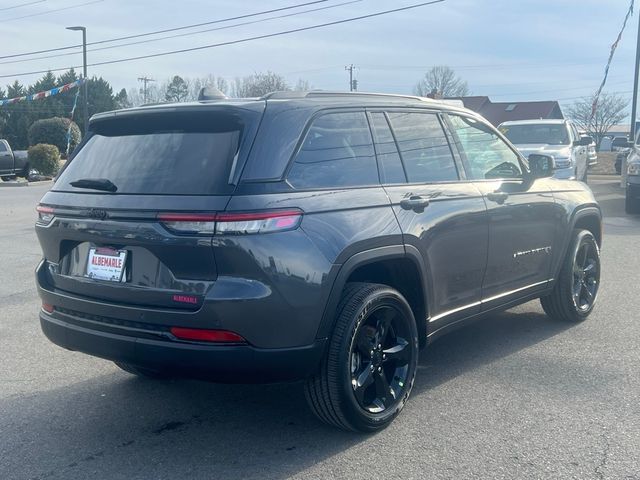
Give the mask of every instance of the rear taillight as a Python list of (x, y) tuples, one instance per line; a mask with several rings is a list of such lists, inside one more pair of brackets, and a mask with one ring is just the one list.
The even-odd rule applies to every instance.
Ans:
[(246, 343), (246, 340), (241, 336), (231, 331), (221, 330), (197, 329), (177, 327), (170, 327), (171, 334), (178, 339), (184, 340), (208, 342), (227, 343)]
[(54, 216), (54, 208), (42, 205), (37, 205), (36, 210), (38, 213), (38, 223), (45, 224), (49, 224), (53, 220)]
[(43, 302), (41, 307), (43, 311), (50, 314), (53, 313), (55, 309), (53, 305)]
[(216, 222), (216, 233), (221, 234), (247, 234), (266, 233), (296, 229), (299, 225), (303, 215), (302, 210), (286, 210), (265, 212), (245, 213), (222, 213), (217, 215)]
[(276, 232), (297, 229), (304, 213), (298, 209), (290, 209), (288, 210), (280, 210), (257, 212), (240, 212), (212, 214), (168, 213), (158, 214), (158, 220), (169, 229), (177, 233), (186, 234), (209, 235), (214, 234), (251, 234)]
[(205, 234), (213, 234), (215, 230), (215, 224), (216, 214), (200, 214), (178, 213), (160, 213), (157, 218), (162, 223), (169, 229), (177, 233), (202, 235)]

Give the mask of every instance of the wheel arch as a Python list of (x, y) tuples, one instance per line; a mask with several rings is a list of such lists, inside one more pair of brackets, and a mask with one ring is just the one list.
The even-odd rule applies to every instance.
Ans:
[(593, 234), (599, 247), (601, 247), (603, 234), (602, 227), (602, 216), (600, 208), (594, 205), (588, 205), (574, 211), (568, 225), (568, 230), (562, 246), (562, 255), (560, 255), (557, 264), (554, 268), (554, 274), (552, 278), (557, 279), (564, 259), (566, 255), (573, 236), (573, 231), (577, 228), (588, 230)]
[(396, 289), (406, 298), (412, 309), (416, 322), (421, 347), (426, 345), (429, 289), (427, 270), (417, 249), (409, 245), (393, 245), (373, 249), (357, 253), (348, 258), (341, 266), (333, 283), (317, 334), (317, 338), (327, 338), (331, 333), (335, 323), (336, 310), (346, 284), (352, 281), (368, 282), (384, 284)]

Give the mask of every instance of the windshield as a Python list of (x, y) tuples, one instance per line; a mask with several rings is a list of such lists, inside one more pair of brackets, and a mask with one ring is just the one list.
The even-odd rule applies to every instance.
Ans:
[(233, 115), (210, 115), (200, 118), (192, 115), (179, 118), (144, 118), (108, 121), (96, 127), (93, 134), (62, 173), (54, 186), (54, 190), (84, 192), (104, 189), (93, 186), (99, 182), (108, 182), (115, 187), (112, 191), (122, 194), (154, 194), (189, 195), (226, 194), (234, 188), (229, 183), (229, 173), (239, 151), (243, 127)]
[(564, 124), (522, 124), (520, 125), (504, 125), (500, 127), (500, 131), (514, 144), (537, 144), (560, 145), (569, 145), (570, 141), (568, 131)]

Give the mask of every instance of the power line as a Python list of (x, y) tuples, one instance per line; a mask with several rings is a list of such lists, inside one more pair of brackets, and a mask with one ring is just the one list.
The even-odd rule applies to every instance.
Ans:
[[(119, 59), (90, 64), (87, 66), (100, 66), (158, 57), (207, 49), (237, 44), (305, 31), (341, 24), (384, 15), (401, 11), (404, 11), (430, 5), (444, 2), (446, 0), (433, 0), (429, 1), (402, 7), (340, 20), (272, 33), (249, 37), (242, 39), (229, 41), (189, 48), (138, 56)], [(0, 78), (6, 78), (38, 74), (57, 71), (63, 71), (72, 68), (81, 68), (77, 66), (60, 68), (6, 75), (0, 75)]]
[[(153, 35), (208, 25), (220, 23), (267, 14), (319, 3), (323, 3), (329, 0), (316, 0), (284, 7), (257, 12), (205, 22), (144, 33), (115, 38), (87, 43), (88, 46), (93, 45), (108, 43), (140, 37)], [(0, 56), (0, 59), (12, 58), (65, 50), (81, 47), (83, 45), (72, 45), (68, 46), (16, 54)]]
[[(313, 12), (335, 8), (364, 1), (365, 0), (351, 0), (349, 1), (327, 6), (304, 10), (297, 12), (274, 16), (256, 20), (207, 29), (150, 39), (91, 49), (87, 52), (93, 52), (117, 48), (134, 45), (154, 42), (209, 32), (222, 30), (260, 23), (267, 21), (300, 15)], [(0, 62), (0, 65), (5, 64), (14, 64), (72, 55), (76, 55), (77, 52), (64, 53), (17, 60), (12, 60)]]
[(45, 11), (26, 15), (1, 20), (5, 22), (38, 16), (45, 15), (51, 13), (58, 13), (58, 12), (98, 3), (105, 1), (103, 0), (93, 0), (88, 2), (77, 4), (69, 6)]
[(43, 3), (48, 0), (35, 0), (37, 1), (33, 1), (16, 5), (13, 6), (0, 8), (0, 11), (5, 11), (19, 8), (36, 4)]

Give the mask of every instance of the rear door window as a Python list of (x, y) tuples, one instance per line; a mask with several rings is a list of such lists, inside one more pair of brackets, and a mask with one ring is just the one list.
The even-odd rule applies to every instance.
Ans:
[(54, 190), (65, 191), (92, 191), (71, 186), (71, 182), (82, 179), (107, 179), (116, 185), (118, 194), (206, 195), (231, 193), (234, 187), (228, 183), (232, 166), (237, 160), (247, 120), (233, 114), (192, 113), (185, 114), (146, 115), (135, 118), (126, 118), (109, 120), (95, 124), (93, 134), (75, 156), (54, 185)]
[(455, 181), (459, 179), (455, 161), (440, 121), (436, 114), (415, 112), (389, 112), (388, 115), (408, 178), (409, 183), (424, 183), (448, 181)]
[(316, 118), (311, 125), (288, 173), (287, 180), (296, 189), (322, 188), (338, 188), (375, 185), (379, 183), (377, 165), (369, 126), (364, 112), (334, 112), (324, 114)]

